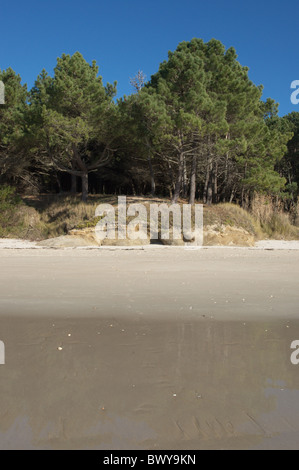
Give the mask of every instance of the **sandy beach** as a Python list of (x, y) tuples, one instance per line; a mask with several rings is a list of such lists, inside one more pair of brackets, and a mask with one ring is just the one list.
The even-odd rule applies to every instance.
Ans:
[(0, 449), (297, 449), (299, 441), (299, 367), (290, 362), (292, 341), (299, 339), (298, 285), (299, 267), (299, 245), (266, 244), (250, 248), (211, 248), (193, 251), (176, 248), (125, 250), (114, 249), (54, 250), (12, 246), (0, 249), (0, 338), (5, 344), (5, 365), (0, 365)]

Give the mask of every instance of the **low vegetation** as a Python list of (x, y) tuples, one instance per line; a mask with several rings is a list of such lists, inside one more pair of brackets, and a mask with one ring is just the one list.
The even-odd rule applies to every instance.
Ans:
[[(94, 228), (99, 219), (95, 217), (95, 211), (98, 204), (108, 203), (114, 205), (117, 213), (117, 196), (99, 195), (91, 196), (87, 202), (82, 202), (80, 196), (60, 195), (47, 195), (22, 199), (17, 195), (14, 189), (8, 186), (2, 186), (0, 190), (0, 238), (17, 238), (31, 240), (42, 240), (68, 234), (72, 229), (90, 229)], [(244, 230), (256, 240), (265, 238), (282, 239), (299, 239), (299, 229), (295, 213), (292, 220), (290, 214), (283, 211), (281, 205), (275, 205), (270, 198), (263, 196), (257, 196), (252, 204), (250, 209), (246, 210), (235, 204), (229, 203), (222, 203), (210, 206), (204, 205), (204, 229), (212, 228), (214, 232), (222, 233), (226, 226)], [(150, 202), (170, 202), (162, 198), (139, 198), (131, 197), (127, 199), (128, 203), (135, 202), (142, 202), (149, 208)]]

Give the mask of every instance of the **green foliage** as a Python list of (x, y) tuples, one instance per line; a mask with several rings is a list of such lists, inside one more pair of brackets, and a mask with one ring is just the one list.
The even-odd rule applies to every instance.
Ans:
[(283, 118), (278, 117), (278, 104), (270, 98), (262, 102), (262, 86), (256, 86), (248, 77), (248, 68), (240, 65), (234, 48), (226, 49), (221, 42), (213, 39), (206, 43), (200, 39), (195, 38), (188, 42), (184, 41), (172, 52), (146, 84), (140, 71), (141, 82), (135, 82), (136, 93), (115, 102), (116, 83), (104, 85), (96, 62), (87, 63), (79, 52), (59, 57), (52, 78), (44, 69), (39, 75), (32, 90), (28, 93), (19, 76), (11, 68), (0, 72), (0, 79), (5, 83), (6, 105), (0, 107), (0, 181), (16, 184), (20, 192), (52, 190), (57, 185), (61, 189), (70, 188), (70, 176), (81, 179), (82, 195), (86, 200), (90, 186), (87, 178), (92, 174), (94, 192), (99, 192), (108, 186), (109, 193), (144, 194), (149, 192), (172, 197), (174, 201), (189, 198), (194, 202), (195, 196), (208, 204), (233, 201), (243, 205), (257, 193), (273, 195), (282, 199), (288, 207), (297, 202), (299, 179), (299, 113), (293, 113)]
[(277, 104), (272, 100), (261, 103), (262, 87), (255, 86), (248, 78), (248, 68), (239, 64), (235, 50), (231, 48), (227, 50), (220, 42), (214, 39), (206, 44), (198, 38), (191, 41), (180, 43), (175, 52), (169, 52), (168, 59), (161, 64), (159, 70), (138, 94), (131, 99), (131, 119), (142, 123), (135, 126), (139, 133), (147, 142), (151, 142), (151, 152), (168, 164), (177, 175), (176, 183), (177, 199), (182, 189), (184, 167), (188, 172), (194, 157), (199, 168), (198, 182), (203, 189), (204, 200), (208, 198), (209, 186), (213, 194), (213, 200), (228, 199), (233, 195), (262, 191), (279, 192), (284, 187), (285, 181), (275, 170), (275, 165), (282, 157), (286, 149), (286, 144), (290, 136), (282, 130), (272, 129), (266, 124), (266, 117), (277, 115)]
[(105, 88), (98, 74), (98, 67), (94, 61), (91, 66), (86, 62), (80, 53), (76, 52), (73, 56), (64, 54), (58, 59), (54, 72), (54, 79), (50, 78), (44, 70), (39, 76), (30, 95), (30, 105), (32, 128), (32, 133), (38, 136), (36, 149), (39, 154), (43, 156), (48, 167), (53, 167), (57, 170), (69, 173), (75, 176), (87, 177), (89, 172), (93, 171), (106, 164), (111, 156), (111, 144), (117, 133), (115, 125), (117, 112), (112, 99), (116, 92), (116, 85), (107, 84)]
[(5, 84), (5, 104), (0, 106), (0, 181), (10, 182), (14, 179), (18, 179), (22, 174), (24, 178), (30, 164), (30, 162), (27, 157), (24, 145), (24, 138), (26, 134), (26, 127), (25, 118), (26, 110), (27, 88), (21, 85), (21, 78), (10, 67), (9, 69), (0, 72), (0, 80)]
[(15, 226), (16, 220), (16, 215), (19, 207), (21, 203), (21, 199), (16, 193), (15, 189), (7, 185), (2, 185), (4, 186), (0, 186), (0, 236), (5, 237), (9, 232), (11, 227)]
[(11, 187), (7, 185), (2, 185), (4, 186), (0, 186), (0, 214), (8, 210), (12, 210), (16, 207), (21, 203), (21, 199), (19, 195), (17, 195), (15, 188)]
[(281, 173), (286, 178), (287, 184), (286, 189), (285, 187), (286, 194), (292, 201), (296, 201), (298, 197), (299, 173), (299, 112), (293, 112), (279, 119), (279, 126), (284, 129), (289, 133), (290, 138), (287, 144), (287, 149), (284, 156), (283, 160), (279, 162), (278, 168)]

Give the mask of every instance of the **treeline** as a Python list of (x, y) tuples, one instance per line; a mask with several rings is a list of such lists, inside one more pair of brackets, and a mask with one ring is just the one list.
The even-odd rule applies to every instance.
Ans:
[(5, 105), (0, 106), (0, 183), (16, 186), (20, 194), (62, 191), (81, 192), (84, 201), (90, 193), (124, 194), (169, 196), (175, 203), (182, 196), (190, 201), (201, 200), (205, 203), (230, 202), (247, 203), (255, 192), (266, 193), (283, 199), (286, 204), (295, 203), (298, 197), (299, 169), (298, 161), (299, 113), (293, 113), (282, 118), (278, 117), (278, 105), (271, 99), (262, 102), (262, 87), (254, 85), (248, 77), (248, 68), (239, 64), (234, 48), (226, 49), (217, 39), (204, 43), (200, 38), (179, 44), (175, 52), (170, 52), (167, 60), (161, 64), (158, 70), (147, 83), (141, 72), (131, 81), (134, 89), (131, 95), (115, 101), (117, 83), (104, 85), (96, 63), (88, 64), (79, 52), (71, 56), (65, 54), (58, 58), (53, 78), (43, 69), (31, 90), (21, 83), (21, 77), (11, 69), (0, 71), (0, 79), (5, 83)]

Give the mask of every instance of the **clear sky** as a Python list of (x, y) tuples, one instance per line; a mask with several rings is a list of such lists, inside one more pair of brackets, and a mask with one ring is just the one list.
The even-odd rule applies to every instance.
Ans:
[(284, 115), (292, 111), (299, 111), (299, 105), (293, 105), (290, 100), (291, 91), (290, 85), (293, 80), (299, 80), (299, 61), (298, 56), (299, 34), (299, 16), (295, 1), (285, 0), (252, 0), (245, 2), (241, 0), (153, 0), (149, 1), (133, 0), (21, 0), (0, 0), (0, 7), (0, 69), (11, 67), (21, 75), (23, 83), (27, 83), (29, 88), (34, 84), (34, 80), (44, 67), (51, 75), (58, 56), (64, 53), (72, 54), (79, 50), (88, 62), (96, 60), (100, 68), (100, 72), (105, 82), (118, 81), (118, 97), (132, 92), (129, 80), (140, 68), (149, 77), (157, 71), (160, 62), (166, 59), (169, 50), (175, 50), (179, 42), (197, 37), (207, 41), (213, 38), (219, 39), (228, 47), (235, 46), (241, 64), (250, 67), (250, 77), (255, 83), (264, 85), (264, 98), (271, 97), (280, 103), (280, 114)]

